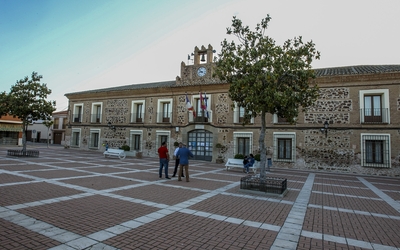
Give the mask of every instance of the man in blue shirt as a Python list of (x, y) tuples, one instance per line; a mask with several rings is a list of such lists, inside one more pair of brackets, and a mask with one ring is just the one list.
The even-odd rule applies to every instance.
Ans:
[(183, 144), (183, 147), (178, 150), (177, 155), (179, 158), (179, 163), (180, 165), (178, 177), (178, 181), (181, 181), (181, 179), (183, 172), (183, 168), (185, 168), (186, 183), (187, 182), (189, 182), (189, 171), (188, 173), (189, 165), (189, 157), (193, 157), (193, 155), (191, 151), (188, 148), (187, 149), (185, 144)]

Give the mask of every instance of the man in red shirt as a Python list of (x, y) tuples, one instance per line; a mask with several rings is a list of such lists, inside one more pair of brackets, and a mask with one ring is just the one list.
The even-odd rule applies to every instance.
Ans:
[(166, 179), (170, 179), (170, 177), (168, 175), (168, 169), (169, 157), (168, 150), (166, 146), (166, 142), (162, 142), (162, 144), (160, 148), (158, 150), (159, 157), (160, 161), (159, 174), (159, 178), (162, 178), (162, 174), (163, 166), (165, 169), (165, 177)]

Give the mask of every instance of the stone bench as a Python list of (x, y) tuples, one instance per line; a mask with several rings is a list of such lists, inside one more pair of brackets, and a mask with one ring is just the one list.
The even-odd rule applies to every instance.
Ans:
[(119, 157), (120, 160), (125, 159), (126, 155), (125, 151), (120, 149), (110, 149), (110, 148), (103, 153), (106, 158), (107, 154), (109, 156), (115, 156)]
[[(243, 159), (236, 159), (228, 158), (228, 159), (225, 165), (227, 171), (234, 168), (239, 168), (244, 169)], [(257, 161), (253, 164), (254, 165), (248, 168), (253, 171), (254, 175), (260, 167), (260, 163)]]

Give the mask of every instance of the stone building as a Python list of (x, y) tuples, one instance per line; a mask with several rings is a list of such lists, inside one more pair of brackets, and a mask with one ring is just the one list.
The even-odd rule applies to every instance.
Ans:
[[(260, 130), (260, 117), (253, 118), (250, 125), (242, 126), (243, 108), (235, 107), (228, 95), (229, 84), (221, 82), (213, 76), (213, 47), (195, 47), (193, 63), (181, 63), (181, 74), (172, 81), (137, 84), (65, 94), (69, 101), (69, 116), (70, 122), (67, 127), (65, 139), (67, 145), (72, 148), (103, 151), (106, 142), (111, 148), (129, 145), (131, 156), (141, 151), (143, 156), (157, 157), (157, 149), (164, 140), (170, 149), (174, 147), (174, 142), (185, 142), (191, 149), (196, 159), (213, 162), (222, 162), (239, 154), (258, 153), (258, 142)], [(321, 169), (353, 173), (399, 176), (400, 136), (400, 65), (370, 65), (315, 69), (317, 76), (316, 82), (320, 88), (319, 98), (307, 112), (300, 114), (295, 125), (291, 125), (273, 114), (268, 114), (266, 118), (267, 124), (265, 142), (274, 167), (305, 169)], [(187, 109), (192, 105), (195, 113)], [(205, 110), (200, 108), (202, 104), (206, 106)]]

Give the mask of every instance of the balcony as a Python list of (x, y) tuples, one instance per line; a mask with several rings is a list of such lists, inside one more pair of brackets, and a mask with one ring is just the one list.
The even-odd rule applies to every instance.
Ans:
[(140, 112), (142, 113), (131, 113), (131, 120), (130, 118), (131, 123), (143, 123), (144, 121), (144, 113)]
[(157, 114), (157, 123), (172, 123), (172, 112), (160, 112), (158, 113)]
[(73, 119), (71, 120), (75, 123), (81, 123), (82, 119), (82, 114), (73, 114)]
[(91, 123), (101, 123), (101, 114), (91, 114)]
[(376, 109), (360, 109), (360, 115), (361, 123), (364, 124), (385, 124), (389, 123), (388, 114), (389, 111), (388, 108), (380, 108)]

